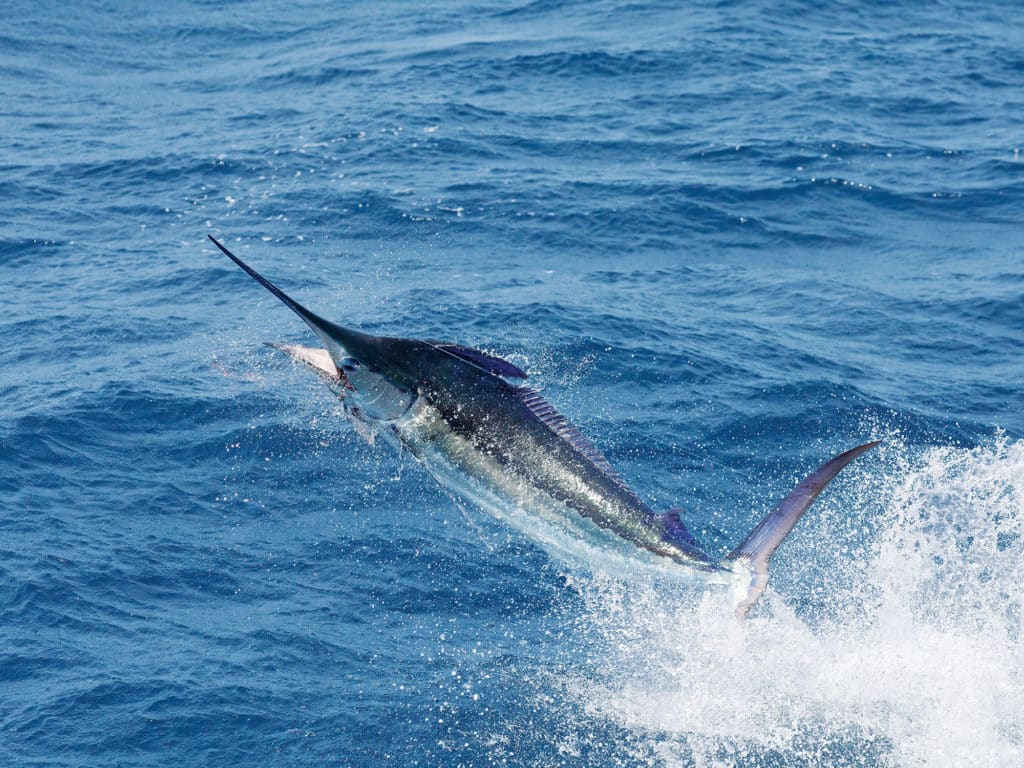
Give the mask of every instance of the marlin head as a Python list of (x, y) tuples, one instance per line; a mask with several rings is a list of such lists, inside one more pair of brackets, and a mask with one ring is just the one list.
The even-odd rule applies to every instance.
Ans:
[(284, 344), (268, 344), (317, 371), (340, 394), (352, 393), (360, 412), (375, 420), (391, 420), (400, 416), (408, 410), (415, 398), (415, 388), (401, 370), (395, 369), (395, 345), (405, 340), (379, 337), (326, 320), (297, 302), (231, 252), (210, 234), (209, 239), (232, 261), (297, 314), (318, 336), (323, 349)]

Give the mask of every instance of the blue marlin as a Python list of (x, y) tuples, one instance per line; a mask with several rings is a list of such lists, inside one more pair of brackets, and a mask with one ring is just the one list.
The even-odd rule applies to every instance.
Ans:
[(342, 400), (346, 414), (363, 434), (378, 435), (408, 451), (443, 486), (452, 493), (545, 540), (578, 536), (684, 569), (706, 581), (731, 587), (737, 617), (744, 618), (766, 588), (770, 559), (788, 533), (825, 487), (845, 466), (877, 444), (873, 441), (842, 453), (812, 472), (721, 561), (704, 552), (681, 519), (678, 508), (657, 514), (635, 494), (598, 449), (535, 390), (522, 384), (528, 375), (516, 365), (481, 350), (448, 342), (377, 336), (328, 321), (302, 306), (241, 260), (211, 235), (210, 240), (232, 261), (297, 314), (317, 336), (322, 347), (270, 344), (316, 371)]

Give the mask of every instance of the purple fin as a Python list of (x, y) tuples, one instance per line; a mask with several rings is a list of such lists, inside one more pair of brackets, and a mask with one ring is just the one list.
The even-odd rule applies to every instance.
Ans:
[(694, 548), (699, 548), (698, 543), (692, 534), (687, 528), (680, 518), (681, 508), (673, 508), (659, 515), (665, 526), (668, 537), (672, 540)]
[(557, 435), (568, 443), (600, 471), (612, 480), (635, 499), (638, 505), (645, 506), (636, 496), (598, 448), (585, 437), (579, 429), (547, 402), (539, 392), (527, 387), (517, 387), (516, 390), (521, 400), (535, 416)]
[(747, 595), (737, 604), (736, 617), (743, 619), (759, 598), (767, 585), (769, 562), (776, 550), (804, 513), (834, 477), (853, 460), (877, 445), (879, 441), (873, 441), (842, 453), (820, 467), (809, 475), (778, 504), (726, 558), (726, 562), (740, 564), (749, 571), (750, 579)]
[(505, 377), (527, 379), (527, 374), (516, 366), (498, 357), (479, 350), (451, 343), (432, 341), (427, 342), (437, 348), (475, 365), (493, 374)]

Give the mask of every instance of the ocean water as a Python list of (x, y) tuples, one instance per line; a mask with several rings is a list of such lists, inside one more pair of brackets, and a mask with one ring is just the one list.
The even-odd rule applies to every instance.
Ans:
[[(1, 766), (1024, 766), (1024, 397), (1024, 25), (1018, 3), (652, 2), (230, 3), (12, 2), (0, 34), (0, 750)], [(473, 344), (511, 358), (600, 447), (642, 498), (659, 510), (678, 505), (708, 551), (723, 555), (805, 474), (837, 452), (874, 438), (883, 444), (839, 477), (778, 551), (768, 595), (741, 626), (714, 592), (687, 591), (596, 556), (588, 568), (562, 561), (479, 512), (459, 508), (413, 462), (353, 433), (325, 387), (260, 342), (311, 340), (300, 321), (211, 248), (210, 232), (318, 313), (371, 331)]]

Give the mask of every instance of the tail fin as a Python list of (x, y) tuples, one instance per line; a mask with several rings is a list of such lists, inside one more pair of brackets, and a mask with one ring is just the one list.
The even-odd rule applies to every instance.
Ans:
[(809, 475), (768, 515), (757, 525), (738, 547), (729, 554), (724, 563), (739, 576), (749, 574), (749, 583), (737, 585), (739, 592), (746, 590), (746, 594), (741, 597), (736, 608), (736, 617), (743, 619), (761, 596), (767, 584), (769, 560), (781, 543), (804, 513), (833, 478), (852, 461), (878, 444), (877, 440), (840, 454)]

